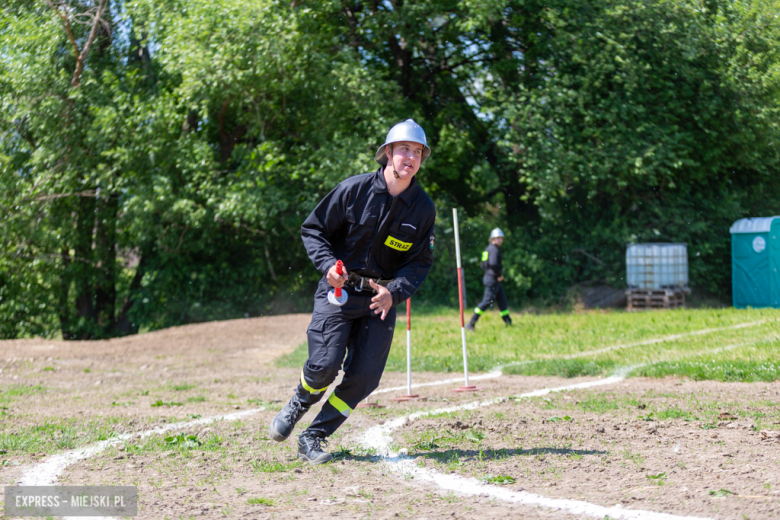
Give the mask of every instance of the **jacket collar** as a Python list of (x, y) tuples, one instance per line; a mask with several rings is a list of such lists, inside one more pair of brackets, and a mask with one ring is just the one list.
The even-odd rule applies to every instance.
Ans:
[[(408, 188), (398, 195), (409, 207), (411, 205), (419, 188), (417, 182), (416, 175), (414, 176)], [(387, 185), (383, 173), (384, 167), (379, 167), (375, 174), (372, 184), (373, 190), (378, 193), (387, 193), (388, 191)]]

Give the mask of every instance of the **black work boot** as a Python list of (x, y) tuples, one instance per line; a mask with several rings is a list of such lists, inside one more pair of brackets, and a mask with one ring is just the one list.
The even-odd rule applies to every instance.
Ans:
[(465, 326), (466, 330), (472, 331), (472, 333), (475, 329), (475, 326), (480, 316), (475, 313), (470, 320)]
[(321, 444), (329, 442), (324, 438), (315, 436), (314, 434), (308, 431), (305, 431), (300, 434), (298, 442), (298, 453), (297, 458), (308, 461), (311, 465), (315, 465), (327, 463), (333, 459), (333, 454), (321, 450)]
[(270, 437), (276, 441), (281, 442), (287, 439), (292, 432), (296, 424), (305, 413), (309, 410), (309, 406), (301, 402), (297, 394), (294, 394), (289, 402), (275, 417), (270, 426)]
[(512, 321), (509, 315), (507, 315), (502, 317), (503, 321), (505, 322), (506, 326), (510, 326), (512, 325)]

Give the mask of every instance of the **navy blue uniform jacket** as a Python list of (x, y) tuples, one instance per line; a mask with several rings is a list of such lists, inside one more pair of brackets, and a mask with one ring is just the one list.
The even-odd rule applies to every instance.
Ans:
[(342, 182), (322, 200), (300, 227), (303, 243), (314, 266), (324, 275), (340, 258), (349, 272), (371, 278), (394, 279), (386, 286), (392, 295), (394, 306), (411, 297), (424, 281), (431, 267), (434, 244), (435, 207), (429, 196), (419, 187), (415, 177), (407, 189), (396, 197), (389, 195), (381, 166), (377, 171), (348, 178)]
[(486, 276), (497, 278), (502, 277), (502, 256), (499, 247), (491, 242), (483, 252), (482, 257), (482, 268)]

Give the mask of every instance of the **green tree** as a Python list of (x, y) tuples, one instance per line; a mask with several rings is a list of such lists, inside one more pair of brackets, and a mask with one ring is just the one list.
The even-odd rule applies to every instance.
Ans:
[(34, 333), (52, 334), (55, 317), (65, 338), (107, 337), (136, 331), (141, 324), (154, 328), (192, 321), (292, 310), (302, 296), (301, 288), (317, 279), (300, 245), (297, 227), (316, 201), (340, 179), (360, 171), (374, 153), (363, 135), (381, 133), (389, 88), (372, 82), (348, 54), (337, 51), (323, 33), (314, 33), (312, 14), (273, 2), (133, 2), (108, 4), (70, 1), (57, 4), (22, 2), (3, 8), (0, 94), (8, 116), (3, 122), (2, 200), (7, 204), (0, 292), (5, 337)]
[(111, 13), (105, 0), (95, 4), (12, 2), (3, 9), (1, 59), (4, 147), (3, 191), (5, 227), (3, 234), (2, 306), (11, 309), (26, 301), (25, 314), (4, 322), (4, 334), (12, 336), (22, 331), (50, 332), (51, 317), (57, 317), (65, 338), (100, 335), (98, 330), (113, 327), (116, 297), (116, 217), (118, 209), (117, 170), (104, 159), (112, 138), (95, 125), (96, 115), (109, 100), (102, 94), (103, 82), (110, 81), (117, 57), (112, 51)]
[(594, 279), (622, 286), (624, 244), (633, 241), (681, 241), (689, 243), (692, 286), (723, 295), (729, 292), (728, 224), (740, 217), (773, 213), (777, 203), (778, 29), (776, 1), (616, 0), (363, 1), (283, 2), (276, 0), (8, 0), (0, 9), (0, 185), (3, 224), (0, 239), (0, 337), (61, 332), (64, 338), (102, 338), (189, 322), (306, 309), (317, 274), (301, 246), (298, 227), (317, 201), (341, 179), (374, 168), (373, 153), (391, 124), (412, 116), (424, 126), (434, 151), (418, 178), (440, 207), (436, 264), (419, 298), (451, 302), (455, 300), (450, 207), (460, 207), (468, 291), (475, 298), (480, 289), (476, 258), (490, 228), (499, 225), (509, 235), (505, 249), (509, 297), (555, 299), (572, 285)]
[(626, 242), (688, 242), (692, 286), (725, 296), (730, 294), (730, 253), (728, 227), (737, 218), (771, 213), (778, 200), (777, 153), (778, 130), (777, 21), (769, 15), (771, 4), (725, 4), (708, 8), (694, 2), (652, 1), (626, 4), (594, 3), (572, 24), (567, 10), (549, 12), (549, 25), (562, 28), (556, 35), (548, 64), (553, 70), (543, 89), (521, 91), (498, 106), (511, 125), (505, 140), (522, 145), (513, 154), (540, 210), (540, 223), (526, 227), (527, 238), (548, 266), (533, 285), (535, 294), (560, 293), (565, 285), (598, 278), (622, 287)]

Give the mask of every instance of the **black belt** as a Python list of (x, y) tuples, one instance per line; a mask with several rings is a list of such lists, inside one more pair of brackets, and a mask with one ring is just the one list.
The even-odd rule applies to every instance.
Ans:
[(350, 272), (348, 279), (345, 283), (346, 286), (353, 288), (358, 292), (365, 291), (372, 293), (376, 293), (375, 289), (369, 284), (369, 280), (371, 280), (378, 285), (386, 287), (393, 279), (385, 280), (360, 276), (353, 272)]

